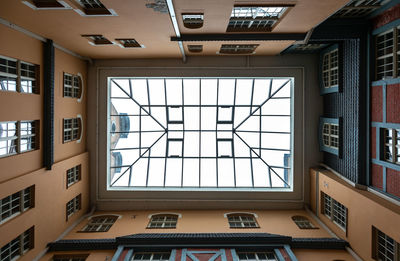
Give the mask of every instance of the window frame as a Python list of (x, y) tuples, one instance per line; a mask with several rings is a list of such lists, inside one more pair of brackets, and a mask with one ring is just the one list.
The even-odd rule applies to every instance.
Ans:
[[(244, 55), (255, 54), (256, 52), (255, 50), (258, 48), (259, 44), (222, 44), (219, 51), (218, 50), (217, 54), (224, 55)], [(251, 53), (250, 51), (243, 51), (247, 49), (250, 50), (250, 49), (251, 46)]]
[[(7, 256), (9, 259), (6, 260), (15, 260), (19, 258), (29, 251), (30, 250), (34, 248), (34, 226), (32, 226), (21, 234), (3, 246), (1, 247), (0, 252), (3, 256), (6, 246), (9, 250), (7, 251), (9, 252)], [(13, 255), (15, 253), (18, 255)]]
[[(35, 206), (35, 185), (32, 185), (5, 197), (1, 199), (0, 200), (0, 225), (22, 214)], [(2, 217), (6, 213), (2, 210), (6, 208), (5, 205), (8, 204), (9, 208), (6, 212), (10, 212), (9, 216), (3, 219)], [(8, 203), (3, 203), (8, 197), (9, 199)], [(17, 208), (19, 209), (14, 213), (12, 212)], [(15, 201), (18, 202), (13, 207), (13, 205)], [(26, 208), (25, 204), (27, 203), (29, 204)], [(26, 196), (28, 196), (28, 199), (26, 199)]]
[[(258, 225), (257, 219), (255, 215), (250, 213), (229, 213), (231, 214), (227, 214), (226, 217), (228, 221), (229, 227), (231, 229), (249, 229), (260, 228), (259, 223)], [(239, 221), (234, 221), (228, 220), (232, 217), (239, 217)], [(240, 224), (241, 225), (240, 227), (232, 226), (231, 222)], [(255, 226), (246, 226), (245, 223), (249, 223), (251, 222), (255, 224)], [(250, 218), (250, 217), (254, 220), (249, 221), (245, 220), (243, 220), (243, 217)]]
[[(335, 224), (345, 232), (347, 233), (348, 219), (348, 208), (327, 194), (323, 192), (321, 192), (321, 213), (323, 214)], [(337, 215), (339, 215), (343, 216), (345, 220), (344, 224), (344, 228), (342, 225), (339, 218), (339, 221)], [(343, 207), (345, 211), (345, 213), (344, 214), (339, 211), (341, 207)], [(329, 206), (326, 204), (329, 203)]]
[[(77, 118), (64, 118), (63, 121), (63, 143), (68, 143), (73, 141), (77, 141), (80, 139), (82, 128), (82, 121), (80, 117), (75, 117)], [(69, 120), (71, 121), (71, 127), (69, 128), (65, 128), (66, 126), (66, 121), (70, 121)], [(76, 122), (77, 127), (75, 127), (75, 122), (73, 121), (77, 121)], [(66, 134), (67, 132), (67, 137), (71, 137), (66, 139)], [(70, 133), (70, 136), (68, 136), (68, 133)]]
[[(82, 94), (83, 82), (82, 76), (79, 74), (72, 74), (64, 72), (63, 75), (63, 97), (70, 98), (81, 99)], [(66, 79), (67, 77), (71, 77), (71, 83), (69, 84), (66, 83)], [(77, 82), (77, 86), (75, 85)], [(70, 91), (66, 91), (69, 90), (70, 88)]]
[(307, 217), (299, 215), (295, 215), (297, 216), (292, 216), (292, 218), (293, 222), (297, 225), (299, 229), (320, 229), (314, 225)]
[[(262, 252), (258, 252), (259, 251), (255, 252), (237, 252), (236, 255), (238, 260), (241, 261), (248, 260), (265, 261), (277, 261), (279, 260), (274, 251)], [(260, 259), (258, 256), (258, 254), (265, 254), (268, 259)], [(247, 256), (249, 254), (253, 254), (255, 255), (255, 259), (249, 259)], [(246, 259), (242, 259), (241, 260), (240, 255), (242, 255), (245, 254), (246, 256)], [(274, 259), (271, 259), (269, 256), (268, 258), (268, 254), (272, 254)]]
[[(334, 118), (320, 117), (319, 130), (319, 139), (320, 151), (322, 151), (330, 153), (336, 155), (340, 158), (341, 158), (342, 152), (342, 134), (343, 136), (342, 127), (342, 118)], [(333, 139), (338, 139), (338, 147), (335, 146), (331, 146), (332, 140)], [(338, 131), (338, 135), (332, 133), (332, 126), (337, 126)], [(329, 141), (329, 145), (324, 143), (324, 137), (327, 137)], [(328, 131), (329, 129), (329, 133), (324, 133), (325, 128), (323, 127), (328, 126), (329, 126)]]
[[(173, 214), (154, 214), (156, 215), (152, 215), (146, 229), (176, 229), (179, 217), (179, 215)], [(167, 218), (171, 218), (172, 217), (176, 218), (176, 220), (172, 222), (175, 222), (175, 226), (171, 227), (165, 227), (166, 222), (171, 223), (171, 222), (172, 221), (168, 221)], [(152, 226), (153, 222), (155, 223), (159, 223), (163, 224), (159, 227)], [(157, 218), (158, 217), (163, 217), (163, 218), (162, 222), (157, 220), (153, 220), (153, 218)]]
[[(4, 67), (9, 68), (8, 63), (11, 62), (15, 62), (16, 64), (15, 68), (16, 72), (14, 73), (4, 72), (0, 71), (0, 77), (4, 77), (7, 78), (7, 83), (9, 79), (15, 79), (15, 90), (4, 89), (0, 88), (0, 91), (15, 92), (29, 94), (40, 94), (40, 65), (35, 64), (27, 62), (17, 59), (1, 55), (0, 54), (0, 59), (4, 59), (6, 61), (7, 65), (0, 64), (0, 67)], [(31, 81), (35, 82), (35, 86), (30, 86), (31, 91), (26, 93), (23, 89), (23, 83), (22, 85), (23, 80)], [(29, 67), (35, 67), (33, 72), (35, 76), (30, 78), (29, 74)], [(22, 69), (23, 65), (27, 66), (27, 69)], [(27, 72), (27, 75), (23, 75), (22, 76), (23, 72)]]
[[(153, 258), (155, 254), (159, 254), (163, 255), (165, 254), (169, 254), (168, 261), (171, 257), (171, 252), (134, 252), (130, 260), (131, 261), (140, 260), (151, 261), (155, 260), (157, 261), (168, 260), (166, 259), (153, 259)], [(143, 255), (146, 254), (151, 254), (151, 255), (149, 259), (143, 259), (143, 257), (140, 259), (135, 259), (135, 256), (138, 255)]]
[[(0, 158), (16, 155), (20, 154), (25, 153), (39, 149), (40, 141), (39, 139), (40, 135), (40, 120), (24, 120), (22, 121), (8, 121), (0, 122), (0, 124), (7, 124), (7, 129), (6, 131), (8, 136), (9, 128), (8, 124), (15, 124), (15, 135), (13, 136), (0, 137), (0, 141), (6, 141), (7, 154), (0, 154)], [(28, 139), (27, 146), (28, 148), (28, 144), (35, 145), (31, 148), (22, 150), (22, 140)], [(31, 128), (27, 128), (24, 130), (22, 130), (21, 123), (30, 123), (32, 124)], [(14, 152), (10, 152), (11, 147), (13, 147)], [(22, 134), (23, 131), (26, 131), (27, 133), (23, 135)], [(12, 144), (7, 144), (10, 140)]]
[[(115, 223), (120, 217), (121, 216), (111, 215), (97, 215), (99, 216), (94, 216), (90, 218), (88, 222), (79, 232), (88, 233), (104, 232), (108, 232), (109, 230)], [(89, 230), (90, 226), (96, 227), (95, 228), (95, 230)], [(96, 220), (97, 219), (106, 219), (106, 220), (102, 221)], [(107, 219), (112, 219), (111, 221), (107, 220)]]
[[(80, 210), (81, 210), (82, 204), (81, 194), (78, 195), (66, 203), (66, 221), (68, 221), (70, 217), (74, 215), (74, 214)], [(72, 204), (72, 209), (71, 207), (72, 212), (69, 213), (69, 205)]]
[(198, 29), (202, 27), (203, 27), (204, 21), (204, 13), (200, 13), (200, 12), (198, 13), (183, 13), (181, 14), (182, 18), (182, 22), (185, 28), (192, 29)]
[[(343, 70), (343, 63), (342, 44), (334, 44), (324, 49), (320, 52), (319, 73), (320, 90), (320, 94), (323, 95), (332, 93), (343, 92), (341, 87), (343, 82), (342, 80)], [(332, 84), (332, 71), (337, 71), (337, 77), (336, 84)], [(327, 62), (328, 67), (326, 70), (324, 67), (324, 63), (327, 56), (328, 64)], [(328, 83), (325, 82), (324, 77), (324, 73), (327, 73)], [(332, 59), (332, 55), (336, 53), (336, 61)], [(337, 64), (337, 67), (332, 64)]]
[[(400, 46), (398, 46), (399, 39), (400, 35), (400, 27), (397, 22), (397, 26), (393, 26), (389, 29), (385, 30), (374, 35), (375, 67), (375, 71), (374, 75), (376, 81), (381, 80), (385, 78), (396, 78), (400, 77)], [(391, 37), (392, 44), (392, 48), (391, 52), (386, 53), (378, 57), (378, 38), (385, 35), (390, 34), (388, 33), (392, 33), (392, 39)], [(379, 65), (378, 60), (385, 60), (390, 57), (392, 57), (392, 62), (391, 60), (392, 68), (386, 72), (385, 68), (382, 76), (379, 76), (378, 69)], [(386, 67), (389, 63), (383, 62), (383, 66)], [(383, 49), (389, 48), (385, 44)], [(388, 41), (385, 37), (384, 42)]]
[[(226, 32), (269, 32), (273, 31), (280, 22), (287, 14), (294, 5), (295, 4), (279, 4), (261, 5), (242, 4), (238, 5), (234, 5), (234, 6), (230, 15), (228, 24)], [(271, 17), (273, 16), (265, 17), (260, 17), (257, 15), (259, 12), (258, 8), (282, 8), (282, 11), (278, 13), (277, 17)], [(235, 10), (241, 8), (246, 8), (250, 9), (253, 15), (253, 9), (256, 9), (256, 14), (248, 17), (234, 16)], [(237, 27), (231, 24), (235, 22), (244, 23), (249, 22), (248, 27)], [(271, 22), (272, 23), (270, 26), (264, 26), (251, 27), (255, 21), (260, 23), (258, 25), (265, 23), (267, 25)]]
[[(393, 241), (393, 253), (394, 257), (393, 261), (400, 261), (400, 243), (394, 240), (394, 239), (378, 229), (378, 228), (372, 226), (372, 255), (371, 257), (375, 260), (381, 260), (378, 256), (380, 252), (378, 247), (383, 246), (383, 244), (381, 244), (379, 240), (381, 237), (380, 238), (380, 233), (382, 233), (386, 240), (388, 238)], [(386, 247), (387, 244), (384, 245)], [(391, 250), (387, 250), (385, 251), (389, 251)]]
[[(81, 172), (82, 169), (81, 164), (80, 164), (68, 169), (67, 168), (66, 175), (66, 182), (67, 186), (66, 187), (67, 189), (81, 180), (82, 173)], [(69, 175), (72, 176), (70, 179)], [(72, 180), (70, 183), (69, 180)]]
[[(380, 139), (381, 149), (380, 147), (381, 153), (380, 152), (381, 158), (381, 160), (392, 164), (399, 165), (400, 165), (400, 127), (399, 129), (395, 128), (380, 128)], [(391, 150), (390, 149), (392, 150), (391, 154), (392, 158), (390, 160), (387, 156), (387, 152)], [(387, 135), (387, 134), (390, 130), (391, 132), (391, 136)], [(390, 137), (390, 142), (388, 142), (388, 137)]]

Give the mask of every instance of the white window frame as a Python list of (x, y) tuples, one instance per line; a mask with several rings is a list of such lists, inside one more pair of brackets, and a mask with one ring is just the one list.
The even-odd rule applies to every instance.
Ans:
[[(249, 260), (254, 261), (254, 260), (259, 261), (276, 261), (278, 260), (274, 252), (272, 251), (268, 251), (270, 252), (238, 252), (237, 255), (239, 261), (245, 261)], [(250, 258), (247, 256), (248, 254), (255, 255), (255, 259)], [(266, 259), (258, 257), (261, 254), (265, 255)], [(246, 255), (246, 259), (242, 258), (242, 255)], [(271, 256), (272, 254), (272, 258)]]
[(383, 139), (382, 143), (384, 147), (383, 148), (383, 160), (392, 163), (396, 164), (400, 164), (400, 129), (388, 128), (384, 128), (383, 131)]
[(80, 164), (71, 168), (66, 171), (67, 184), (67, 188), (68, 188), (74, 184), (80, 181), (81, 179), (81, 166)]
[[(339, 149), (339, 124), (329, 123), (324, 123), (323, 126), (323, 130), (322, 134), (323, 138), (323, 142), (324, 146), (336, 149)], [(337, 142), (334, 141), (337, 140)], [(327, 133), (326, 131), (327, 129)]]
[[(10, 121), (6, 122), (0, 122), (0, 124), (7, 124), (7, 129), (2, 131), (5, 131), (7, 136), (5, 137), (0, 137), (0, 142), (5, 142), (6, 146), (1, 148), (7, 148), (7, 153), (0, 155), (0, 158), (27, 152), (32, 151), (38, 149), (39, 143), (37, 137), (39, 137), (38, 133), (38, 125), (39, 125), (38, 121)], [(8, 136), (9, 129), (9, 124), (15, 124), (15, 136)], [(27, 128), (22, 129), (21, 125), (27, 124)], [(27, 148), (25, 149), (22, 148), (26, 145)], [(25, 140), (27, 141), (24, 145), (23, 142)], [(14, 148), (12, 152), (11, 150), (12, 146)], [(31, 125), (29, 128), (29, 123)]]
[[(154, 214), (156, 215), (152, 215), (150, 220), (147, 226), (147, 229), (175, 229), (177, 226), (179, 216), (178, 215), (170, 214)], [(175, 220), (168, 220), (169, 218), (173, 218)], [(156, 226), (156, 224), (161, 224), (161, 226)], [(175, 224), (174, 226), (170, 226), (174, 224), (172, 223), (176, 223)], [(159, 220), (154, 220), (156, 219), (161, 219)], [(168, 227), (167, 225), (168, 223)]]
[[(3, 157), (17, 154), (18, 152), (19, 141), (18, 136), (18, 122), (16, 121), (11, 121), (7, 122), (0, 122), (0, 124), (6, 124), (6, 130), (1, 131), (6, 132), (6, 136), (4, 137), (0, 137), (0, 142), (5, 142), (5, 147), (3, 148), (6, 148), (7, 152), (6, 154), (1, 154), (0, 157)], [(9, 136), (10, 128), (12, 129), (10, 130), (15, 132), (14, 136)], [(10, 124), (15, 124), (15, 130), (10, 127)]]
[(81, 97), (80, 93), (82, 92), (82, 79), (80, 75), (75, 75), (67, 73), (64, 72), (63, 83), (63, 95), (64, 97), (75, 98), (79, 99)]
[(80, 124), (81, 119), (79, 117), (77, 118), (64, 118), (63, 121), (63, 143), (65, 143), (70, 142), (75, 140), (79, 140), (79, 138), (81, 130), (81, 125), (83, 124)]
[[(335, 224), (343, 230), (346, 231), (347, 229), (347, 224), (348, 210), (345, 206), (328, 195), (326, 193), (322, 192), (322, 197), (321, 204), (323, 204), (321, 208), (322, 213), (328, 218), (332, 220)], [(339, 218), (343, 216), (344, 222)]]
[(34, 238), (34, 229), (35, 228), (31, 227), (23, 233), (19, 235), (1, 248), (0, 253), (2, 257), (5, 256), (5, 259), (1, 259), (4, 260), (12, 260), (12, 261), (16, 260), (20, 257), (22, 256), (31, 249), (33, 248), (34, 242), (33, 244)]
[[(36, 129), (36, 121), (22, 121), (20, 122), (19, 123), (19, 134), (20, 132), (19, 139), (19, 151), (20, 153), (34, 150), (37, 148)], [(26, 144), (22, 144), (24, 140), (27, 140)], [(23, 149), (24, 145), (26, 145), (27, 149)], [(22, 126), (26, 125), (26, 127)], [(26, 132), (23, 134), (21, 133)]]
[[(399, 27), (395, 27), (390, 29), (375, 36), (375, 64), (376, 62), (375, 68), (375, 72), (376, 80), (378, 80), (389, 77), (390, 78), (394, 78), (399, 76), (399, 73), (397, 71), (398, 66), (400, 50), (397, 50), (397, 39)], [(385, 35), (390, 34), (388, 33), (392, 33), (392, 37), (391, 39), (392, 43), (391, 48), (392, 46), (392, 51), (389, 53), (378, 56), (378, 44), (380, 44), (383, 42), (378, 42), (378, 38)], [(390, 70), (385, 70), (384, 68), (383, 72), (379, 73), (378, 72), (378, 61), (380, 60), (384, 60), (383, 65), (381, 65), (381, 66), (385, 67), (391, 64), (392, 64), (392, 69)], [(391, 57), (393, 62), (389, 63), (390, 62), (385, 62), (386, 59)], [(390, 41), (390, 37), (389, 39), (384, 38), (384, 42)], [(385, 43), (384, 49), (388, 48), (388, 47)]]
[[(21, 214), (34, 206), (34, 186), (31, 186), (12, 194), (1, 199), (0, 200), (0, 224), (1, 224)], [(1, 218), (8, 212), (9, 215), (5, 218)]]
[(91, 217), (89, 221), (85, 227), (80, 231), (82, 232), (107, 232), (113, 225), (119, 217), (118, 216), (108, 215), (100, 215), (102, 216), (97, 216)]
[[(11, 90), (8, 88), (4, 89), (0, 88), (0, 91), (10, 91), (24, 93), (35, 94), (39, 94), (39, 90), (40, 88), (37, 76), (39, 74), (40, 70), (39, 66), (34, 64), (23, 61), (17, 59), (11, 58), (4, 56), (0, 56), (0, 59), (5, 59), (7, 64), (5, 67), (9, 68), (8, 63), (11, 62), (15, 62), (17, 67), (13, 67), (16, 71), (16, 73), (5, 72), (0, 72), (0, 76), (7, 78), (7, 86), (9, 85), (8, 82), (11, 79), (15, 79), (15, 90)], [(36, 76), (32, 77), (28, 74), (32, 73)], [(30, 71), (30, 67), (34, 67), (34, 69)], [(28, 68), (24, 69), (21, 67), (25, 66)], [(5, 65), (0, 65), (2, 68)]]
[(316, 229), (317, 227), (316, 228), (307, 217), (303, 216), (293, 216), (292, 219), (297, 226), (301, 229)]
[(339, 85), (339, 50), (340, 49), (336, 48), (324, 54), (322, 60), (322, 77), (323, 87), (326, 89), (333, 88), (337, 88)]
[(78, 212), (81, 208), (81, 194), (79, 194), (79, 195), (75, 197), (71, 200), (67, 202), (66, 207), (66, 211), (67, 221), (74, 213)]
[[(236, 229), (237, 228), (260, 228), (260, 227), (255, 216), (255, 215), (247, 213), (231, 213), (227, 215), (227, 216), (229, 227), (230, 228)], [(231, 219), (235, 217), (237, 217), (238, 220), (233, 220)], [(241, 226), (234, 226), (231, 224), (238, 224)], [(253, 224), (256, 226), (252, 226), (248, 224)], [(248, 220), (250, 218), (253, 220)]]
[[(138, 253), (134, 253), (134, 254), (131, 259), (131, 261), (143, 260), (144, 261), (166, 261), (170, 259), (171, 252), (139, 252)], [(150, 255), (150, 258), (146, 259), (142, 258), (145, 257), (142, 255)], [(156, 255), (161, 255), (159, 259), (153, 257)], [(141, 254), (141, 258), (134, 258)], [(168, 258), (164, 258), (163, 259), (164, 255), (168, 255)]]
[[(373, 257), (375, 260), (384, 261), (400, 261), (400, 243), (396, 242), (393, 238), (384, 233), (378, 229), (374, 227), (373, 228), (373, 243), (374, 241)], [(388, 251), (389, 252), (393, 253), (393, 259), (390, 259), (387, 255)], [(385, 259), (383, 259), (379, 256), (383, 255)]]

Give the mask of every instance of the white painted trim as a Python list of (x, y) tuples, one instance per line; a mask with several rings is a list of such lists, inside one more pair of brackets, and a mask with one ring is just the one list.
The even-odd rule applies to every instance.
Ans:
[(227, 215), (231, 215), (235, 214), (236, 215), (241, 214), (252, 215), (256, 218), (258, 218), (258, 215), (254, 213), (248, 212), (231, 212), (227, 213), (224, 213), (224, 217), (226, 218), (229, 216)]
[(122, 215), (116, 214), (109, 214), (105, 213), (105, 214), (92, 215), (92, 216), (87, 217), (87, 220), (89, 220), (95, 217), (106, 216), (114, 216), (119, 217), (116, 219), (121, 219), (122, 217)]
[(327, 169), (340, 178), (350, 185), (354, 187), (356, 187), (356, 183), (355, 183), (352, 181), (346, 178), (336, 171), (331, 168), (325, 164), (323, 163), (318, 164)]
[(35, 10), (66, 10), (71, 9), (73, 8), (64, 1), (59, 1), (61, 0), (56, 1), (61, 4), (64, 7), (55, 7), (39, 8), (34, 5), (29, 1), (25, 1), (27, 0), (23, 1), (22, 2), (22, 3)]
[(82, 86), (81, 87), (81, 93), (80, 97), (77, 99), (77, 103), (78, 102), (80, 103), (82, 100), (84, 92), (84, 86), (83, 77), (81, 73), (77, 73), (77, 76), (80, 77), (81, 82)]
[(83, 135), (83, 130), (84, 130), (83, 126), (83, 122), (81, 114), (78, 114), (77, 117), (80, 121), (81, 122), (80, 126), (81, 124), (80, 132), (80, 136), (78, 140), (77, 139), (76, 143), (81, 143), (81, 142)]
[[(166, 0), (166, 1), (170, 16), (173, 26), (176, 36), (177, 37), (181, 37), (181, 36), (177, 20), (173, 4), (172, 0)], [(186, 62), (186, 57), (182, 41), (178, 41), (178, 45), (182, 55), (183, 62)]]
[(175, 215), (179, 217), (177, 218), (182, 218), (182, 214), (178, 213), (166, 212), (162, 212), (160, 213), (156, 213), (148, 215), (148, 219), (150, 219), (153, 217), (151, 216), (162, 215)]
[(373, 194), (378, 196), (398, 206), (400, 206), (400, 201), (397, 200), (392, 198), (369, 187), (367, 189), (368, 192), (374, 193)]

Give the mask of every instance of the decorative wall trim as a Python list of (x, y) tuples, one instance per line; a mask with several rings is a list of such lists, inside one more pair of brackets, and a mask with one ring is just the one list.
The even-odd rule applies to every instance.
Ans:
[(256, 213), (248, 212), (230, 212), (228, 213), (224, 213), (223, 217), (224, 216), (226, 218), (229, 216), (227, 215), (236, 214), (245, 214), (252, 215), (256, 218), (258, 218), (258, 215)]
[(153, 217), (151, 216), (162, 215), (175, 215), (179, 217), (177, 218), (182, 218), (182, 214), (178, 213), (168, 212), (158, 212), (160, 213), (156, 213), (148, 215), (148, 219), (150, 219)]

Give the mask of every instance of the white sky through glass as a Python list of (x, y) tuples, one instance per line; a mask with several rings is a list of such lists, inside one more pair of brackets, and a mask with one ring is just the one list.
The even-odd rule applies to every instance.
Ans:
[(293, 78), (111, 78), (109, 86), (109, 126), (115, 126), (114, 132), (109, 127), (110, 145), (109, 175), (110, 186), (116, 188), (120, 187), (169, 189), (192, 188), (203, 189), (234, 188), (289, 188), (292, 183), (291, 153), (292, 149), (292, 118), (291, 114)]

